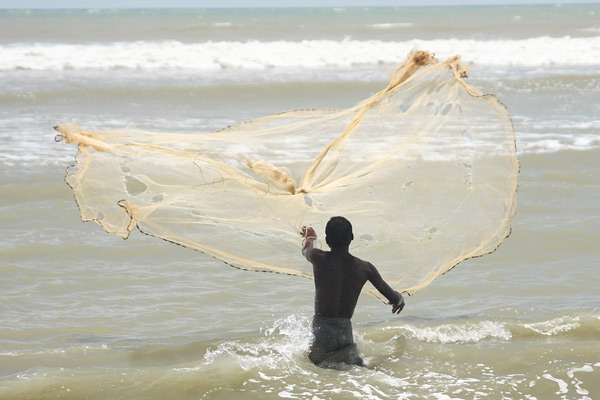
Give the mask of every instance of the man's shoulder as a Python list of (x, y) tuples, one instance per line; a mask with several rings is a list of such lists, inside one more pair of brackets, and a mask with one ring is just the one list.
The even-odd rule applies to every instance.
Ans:
[(355, 260), (355, 265), (356, 265), (363, 270), (368, 274), (370, 274), (377, 271), (377, 270), (374, 265), (370, 262), (359, 258), (354, 256)]
[(306, 253), (306, 258), (310, 261), (314, 261), (325, 257), (327, 253), (327, 252), (321, 249), (315, 248), (310, 248)]
[(352, 257), (353, 257), (355, 261), (354, 261), (356, 265), (364, 266), (365, 267), (374, 268), (373, 264), (372, 264), (368, 261), (362, 259), (353, 255)]

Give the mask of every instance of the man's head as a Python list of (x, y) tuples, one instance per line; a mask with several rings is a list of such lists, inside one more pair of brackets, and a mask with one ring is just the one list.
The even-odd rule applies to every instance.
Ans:
[(326, 242), (330, 248), (339, 248), (348, 247), (350, 243), (354, 238), (352, 230), (352, 226), (350, 222), (345, 218), (340, 216), (336, 216), (331, 218), (327, 223), (325, 231), (326, 235)]

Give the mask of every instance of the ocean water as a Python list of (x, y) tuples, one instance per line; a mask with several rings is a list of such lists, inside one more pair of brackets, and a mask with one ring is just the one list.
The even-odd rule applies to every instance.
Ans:
[[(0, 10), (0, 399), (362, 399), (600, 399), (600, 5), (551, 6), (166, 10)], [(96, 224), (82, 223), (70, 189), (63, 181), (64, 169), (73, 162), (75, 147), (54, 141), (53, 125), (75, 121), (87, 130), (117, 128), (132, 124), (151, 131), (209, 132), (237, 122), (296, 108), (345, 108), (385, 87), (391, 69), (413, 48), (431, 50), (441, 59), (458, 53), (471, 66), (470, 83), (485, 93), (495, 93), (513, 115), (521, 168), (517, 213), (512, 234), (494, 254), (466, 261), (410, 298), (399, 317), (370, 296), (362, 296), (353, 319), (356, 340), (368, 367), (334, 371), (318, 369), (306, 359), (313, 305), (313, 282), (300, 278), (239, 271), (191, 250), (135, 233), (127, 241), (107, 234)]]

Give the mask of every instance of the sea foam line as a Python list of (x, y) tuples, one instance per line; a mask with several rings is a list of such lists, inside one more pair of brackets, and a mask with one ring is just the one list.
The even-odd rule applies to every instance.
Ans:
[(387, 330), (391, 329), (400, 331), (400, 335), (412, 337), (425, 342), (446, 344), (451, 343), (475, 343), (490, 338), (494, 338), (502, 340), (511, 340), (512, 334), (508, 328), (502, 323), (490, 321), (478, 321), (480, 322), (456, 323), (444, 324), (437, 326), (418, 326), (407, 324), (399, 327), (383, 328), (383, 330)]
[(331, 40), (279, 41), (268, 41), (183, 43), (178, 41), (140, 42), (120, 42), (101, 44), (47, 44), (33, 43), (13, 44), (0, 46), (0, 71), (23, 70), (81, 70), (132, 69), (136, 70), (185, 69), (205, 70), (226, 68), (259, 69), (298, 67), (305, 68), (336, 67), (388, 63), (393, 64), (402, 60), (410, 50), (417, 48), (432, 51), (442, 58), (460, 54), (465, 61), (485, 65), (508, 66), (581, 66), (600, 65), (600, 36), (579, 38), (566, 36), (557, 38), (546, 36), (519, 40), (494, 40), (490, 41), (453, 39), (433, 40), (415, 40), (396, 42), (373, 40), (364, 41), (354, 40), (335, 41)]

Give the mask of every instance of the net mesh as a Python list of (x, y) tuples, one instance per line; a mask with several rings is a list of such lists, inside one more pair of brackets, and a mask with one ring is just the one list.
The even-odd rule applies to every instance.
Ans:
[[(413, 51), (394, 73), (388, 86), (373, 96), (346, 110), (295, 110), (242, 123), (208, 134), (157, 133), (131, 128), (107, 131), (83, 131), (74, 123), (55, 127), (66, 142), (78, 144), (77, 163), (67, 169), (66, 181), (73, 190), (83, 221), (97, 221), (107, 232), (127, 238), (134, 227), (145, 233), (210, 255), (233, 267), (248, 270), (280, 273), (312, 278), (312, 266), (301, 257), (299, 229), (306, 224), (321, 233), (330, 217), (342, 214), (354, 224), (355, 238), (350, 252), (373, 263), (394, 289), (411, 294), (424, 287), (465, 259), (493, 252), (509, 234), (515, 210), (519, 164), (517, 159), (513, 124), (507, 110), (494, 96), (484, 95), (464, 82), (468, 69), (456, 56), (441, 63), (425, 51)], [(372, 287), (365, 286), (365, 291), (378, 297)]]

